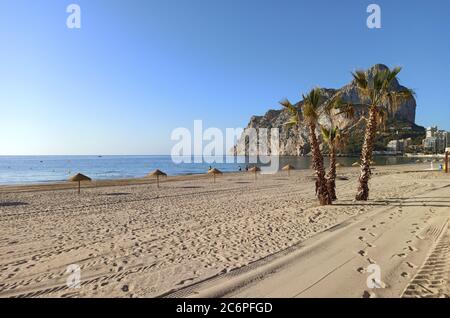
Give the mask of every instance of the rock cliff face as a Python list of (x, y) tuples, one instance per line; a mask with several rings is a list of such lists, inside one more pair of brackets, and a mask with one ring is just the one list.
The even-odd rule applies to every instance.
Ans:
[[(289, 120), (289, 114), (281, 109), (277, 110), (270, 110), (263, 116), (252, 116), (246, 128), (254, 128), (258, 130), (261, 128), (279, 128), (280, 142), (280, 155), (293, 155), (308, 154), (310, 151), (307, 128), (301, 124), (300, 127), (288, 127), (284, 124)], [(357, 104), (363, 102), (354, 82), (352, 82), (339, 89), (322, 89), (322, 93), (326, 98), (330, 98), (340, 90), (343, 100), (349, 102)], [(416, 102), (413, 97), (400, 105), (394, 117), (396, 121), (414, 125), (416, 110)], [(355, 119), (349, 119), (342, 115), (335, 114), (332, 121), (341, 129), (354, 125), (365, 112), (365, 109), (357, 109)], [(235, 153), (239, 155), (248, 154), (248, 145), (249, 139), (244, 133), (239, 140), (235, 148)], [(378, 64), (367, 70), (369, 76), (373, 73), (375, 69), (387, 69), (386, 65)], [(405, 89), (396, 80), (392, 84), (392, 89), (397, 90)], [(326, 125), (328, 120), (322, 116), (319, 120), (320, 123)], [(301, 105), (304, 101), (300, 101), (297, 105)], [(362, 126), (358, 128), (362, 131)], [(358, 129), (357, 125), (354, 129)]]

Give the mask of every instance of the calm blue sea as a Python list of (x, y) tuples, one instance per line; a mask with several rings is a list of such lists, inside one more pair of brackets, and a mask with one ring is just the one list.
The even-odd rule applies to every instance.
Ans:
[[(74, 174), (81, 172), (95, 180), (143, 177), (153, 170), (158, 169), (162, 170), (169, 175), (198, 174), (205, 173), (211, 165), (225, 172), (233, 172), (238, 171), (240, 166), (244, 171), (246, 163), (224, 163), (187, 163), (175, 164), (170, 156), (0, 156), (0, 184), (19, 184), (40, 183), (64, 181)], [(298, 169), (310, 168), (310, 157), (282, 157), (280, 166), (290, 163)], [(375, 159), (378, 165), (412, 163), (413, 159), (398, 157), (380, 157)], [(338, 161), (348, 166), (358, 159), (341, 157)]]

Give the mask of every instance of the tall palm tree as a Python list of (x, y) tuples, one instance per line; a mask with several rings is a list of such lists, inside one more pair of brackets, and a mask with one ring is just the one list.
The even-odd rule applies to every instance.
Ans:
[(347, 119), (353, 119), (355, 115), (354, 110), (355, 108), (353, 104), (345, 103), (342, 98), (342, 92), (338, 92), (327, 101), (324, 106), (322, 111), (326, 116), (326, 117), (329, 122), (329, 127), (321, 126), (321, 131), (324, 142), (328, 145), (330, 161), (329, 166), (329, 170), (327, 176), (327, 186), (330, 197), (332, 201), (337, 201), (335, 179), (336, 181), (336, 163), (337, 165), (336, 156), (337, 150), (341, 149), (344, 147), (347, 140), (347, 131), (353, 128), (353, 126), (347, 128), (343, 130), (339, 129), (334, 123), (334, 116), (343, 114)]
[(355, 200), (368, 200), (369, 196), (369, 188), (368, 183), (371, 175), (370, 164), (372, 159), (375, 137), (377, 129), (380, 125), (385, 123), (388, 115), (393, 115), (397, 110), (400, 102), (413, 97), (414, 91), (404, 88), (397, 90), (393, 89), (393, 84), (401, 70), (400, 66), (391, 69), (384, 69), (374, 68), (373, 74), (363, 71), (357, 71), (352, 74), (354, 81), (362, 99), (363, 104), (368, 110), (368, 117), (366, 120), (366, 128), (361, 155), (361, 170), (359, 180), (359, 185)]
[(336, 172), (336, 166), (337, 162), (336, 158), (338, 150), (343, 148), (345, 144), (347, 136), (344, 131), (335, 126), (328, 128), (321, 126), (321, 131), (324, 142), (327, 143), (329, 150), (330, 163), (329, 164), (329, 170), (327, 176), (327, 184), (328, 192), (332, 201), (337, 200), (336, 191), (336, 185), (335, 183), (337, 175)]
[(303, 95), (303, 105), (301, 110), (292, 106), (287, 100), (280, 102), (291, 114), (291, 117), (288, 124), (298, 124), (301, 119), (307, 126), (309, 130), (309, 137), (312, 150), (313, 163), (313, 167), (316, 173), (316, 185), (318, 198), (321, 205), (328, 205), (332, 203), (331, 197), (328, 192), (327, 184), (322, 153), (321, 153), (319, 141), (316, 134), (316, 129), (320, 113), (320, 107), (322, 104), (323, 97), (319, 88), (315, 88), (306, 95)]

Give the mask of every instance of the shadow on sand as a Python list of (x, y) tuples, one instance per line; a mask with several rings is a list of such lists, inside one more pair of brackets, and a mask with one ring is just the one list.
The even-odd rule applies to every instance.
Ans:
[(28, 203), (24, 202), (0, 202), (0, 207), (10, 207), (21, 206), (28, 205)]
[(108, 193), (103, 195), (107, 196), (124, 196), (132, 194), (130, 193)]
[(196, 189), (203, 188), (203, 186), (181, 186), (176, 188), (189, 189)]

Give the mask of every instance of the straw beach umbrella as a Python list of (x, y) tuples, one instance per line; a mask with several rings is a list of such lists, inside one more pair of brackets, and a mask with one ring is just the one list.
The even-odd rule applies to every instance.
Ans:
[(253, 172), (255, 176), (255, 182), (257, 178), (257, 173), (262, 170), (258, 167), (256, 166), (255, 166), (253, 167), (248, 170), (249, 172)]
[(163, 176), (167, 177), (167, 174), (158, 169), (155, 170), (149, 174), (149, 176), (154, 177), (156, 177), (157, 183), (157, 188), (161, 187), (160, 186), (159, 184), (159, 180), (160, 176)]
[(212, 168), (214, 169), (209, 169), (207, 173), (208, 174), (213, 175), (214, 183), (216, 182), (216, 175), (222, 175), (223, 173), (219, 170), (216, 168)]
[(91, 181), (91, 178), (88, 177), (80, 173), (78, 173), (70, 178), (69, 181), (76, 182), (78, 182), (78, 194), (80, 194), (81, 182), (82, 181)]
[(282, 167), (282, 171), (286, 171), (288, 172), (288, 176), (290, 176), (290, 172), (291, 170), (295, 170), (295, 167), (289, 164), (285, 165), (287, 166)]

